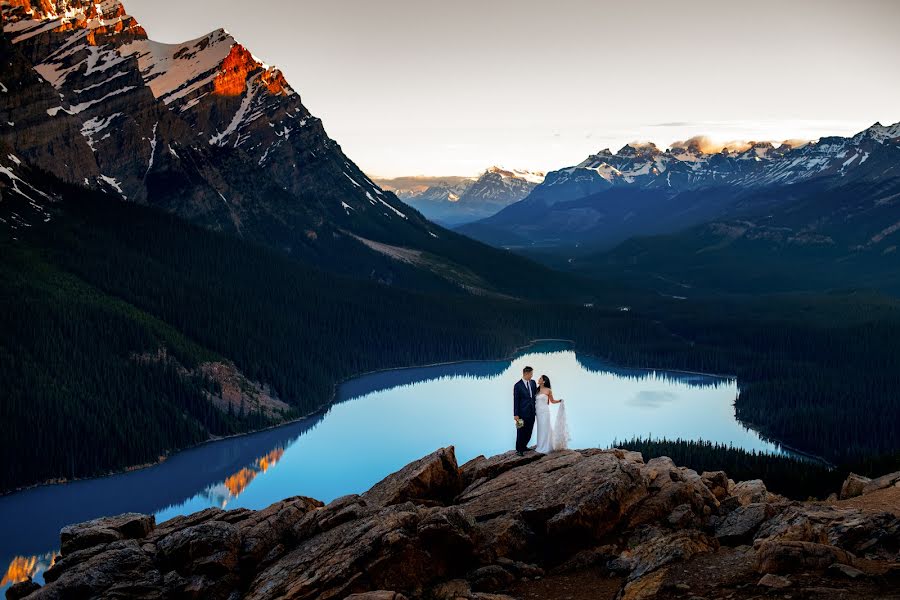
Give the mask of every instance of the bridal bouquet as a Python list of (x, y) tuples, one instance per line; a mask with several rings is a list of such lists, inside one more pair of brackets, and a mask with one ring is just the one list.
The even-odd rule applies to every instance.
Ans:
[(518, 429), (523, 427), (525, 423), (523, 419), (519, 418), (518, 417), (515, 421), (516, 427)]

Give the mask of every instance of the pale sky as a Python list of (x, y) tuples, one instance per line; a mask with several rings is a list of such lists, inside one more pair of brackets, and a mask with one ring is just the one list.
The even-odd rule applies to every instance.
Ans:
[(884, 124), (900, 121), (900, 0), (757, 0), (751, 3), (728, 0), (667, 1), (531, 0), (298, 0), (124, 0), (127, 10), (143, 24), (152, 39), (165, 42), (186, 41), (223, 26), (260, 59), (281, 69), (312, 113), (322, 118), (329, 134), (362, 169), (372, 175), (474, 175), (492, 164), (545, 171), (570, 165), (603, 148), (617, 149), (630, 141), (652, 141), (661, 146), (699, 134), (719, 141), (802, 138), (852, 134), (879, 120)]

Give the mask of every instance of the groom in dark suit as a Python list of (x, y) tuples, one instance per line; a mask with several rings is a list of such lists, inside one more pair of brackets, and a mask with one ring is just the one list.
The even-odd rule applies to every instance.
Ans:
[(518, 456), (523, 456), (532, 435), (535, 422), (535, 397), (537, 393), (537, 384), (532, 380), (533, 368), (527, 365), (523, 370), (523, 378), (515, 384), (513, 392), (514, 400), (514, 418), (517, 424), (520, 418), (525, 424), (517, 429), (516, 448)]

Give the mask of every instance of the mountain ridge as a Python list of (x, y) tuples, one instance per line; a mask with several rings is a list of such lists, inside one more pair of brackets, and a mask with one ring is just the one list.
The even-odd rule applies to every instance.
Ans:
[(546, 179), (524, 199), (483, 220), (460, 227), (461, 232), (494, 245), (519, 247), (581, 245), (609, 248), (631, 236), (666, 233), (727, 215), (743, 197), (760, 190), (784, 188), (792, 185), (818, 181), (824, 189), (900, 177), (900, 123), (888, 126), (876, 124), (850, 137), (832, 136), (804, 144), (775, 146), (768, 142), (754, 142), (739, 151), (704, 152), (697, 143), (661, 150), (651, 143), (625, 146), (615, 153), (605, 149), (573, 166), (548, 173)]
[[(23, 190), (26, 164), (69, 183), (97, 190), (125, 201), (154, 206), (211, 229), (271, 247), (314, 266), (340, 274), (408, 288), (442, 289), (447, 292), (510, 295), (531, 293), (506, 273), (536, 266), (440, 228), (376, 184), (353, 163), (327, 134), (321, 120), (310, 113), (277, 68), (264, 64), (223, 28), (181, 44), (155, 43), (119, 0), (48, 2), (17, 0), (2, 4), (3, 43), (17, 76), (15, 87), (5, 73), (0, 79), (9, 90), (0, 94), (0, 144), (9, 149), (0, 155), (0, 186)], [(399, 258), (411, 252), (429, 257), (413, 263)], [(34, 206), (48, 200), (33, 192)]]

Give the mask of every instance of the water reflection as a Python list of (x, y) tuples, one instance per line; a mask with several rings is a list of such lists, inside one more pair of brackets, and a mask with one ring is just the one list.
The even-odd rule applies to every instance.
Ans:
[(238, 497), (259, 474), (264, 474), (279, 461), (284, 454), (284, 447), (277, 447), (265, 455), (257, 459), (250, 465), (226, 477), (224, 481), (219, 484), (207, 487), (201, 494), (208, 498), (211, 504), (226, 508), (230, 499)]
[(603, 446), (634, 436), (703, 439), (749, 449), (778, 452), (778, 448), (735, 420), (733, 403), (738, 391), (735, 379), (696, 374), (620, 368), (593, 357), (577, 354), (563, 343), (544, 343), (510, 360), (461, 363), (375, 373), (349, 381), (340, 387), (335, 402), (328, 410), (303, 421), (254, 434), (227, 439), (182, 452), (154, 467), (104, 478), (39, 487), (0, 498), (0, 561), (10, 564), (3, 588), (20, 577), (31, 576), (40, 581), (43, 570), (52, 562), (60, 528), (67, 524), (129, 511), (156, 514), (157, 521), (211, 507), (260, 509), (286, 496), (306, 495), (327, 501), (344, 494), (363, 491), (389, 473), (442, 445), (455, 445), (460, 463), (480, 454), (490, 455), (508, 450), (512, 445), (511, 388), (526, 363), (551, 376), (557, 397), (566, 397), (573, 447)]
[(35, 555), (26, 557), (24, 556), (17, 556), (12, 559), (0, 583), (0, 588), (5, 588), (14, 584), (31, 579), (36, 579), (41, 580), (42, 573), (53, 564), (57, 556), (57, 552), (50, 552), (39, 556)]

